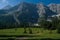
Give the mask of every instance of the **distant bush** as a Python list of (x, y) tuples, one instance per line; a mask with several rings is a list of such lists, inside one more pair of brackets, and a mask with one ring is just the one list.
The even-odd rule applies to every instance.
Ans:
[(58, 28), (57, 33), (60, 33), (60, 28)]

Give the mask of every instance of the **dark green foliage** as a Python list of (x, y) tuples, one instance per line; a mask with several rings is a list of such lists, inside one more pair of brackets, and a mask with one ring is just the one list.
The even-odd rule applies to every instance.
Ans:
[(59, 22), (57, 29), (57, 33), (60, 33), (60, 24)]
[(33, 29), (29, 28), (29, 33), (32, 34), (32, 30)]
[(26, 28), (24, 28), (24, 33), (28, 33), (26, 31)]

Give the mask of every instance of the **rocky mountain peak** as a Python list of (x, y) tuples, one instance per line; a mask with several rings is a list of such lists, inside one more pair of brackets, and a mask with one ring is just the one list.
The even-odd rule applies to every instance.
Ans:
[(7, 5), (3, 8), (1, 9), (7, 10), (13, 7), (11, 5)]
[(52, 11), (57, 13), (57, 4), (53, 3), (52, 3), (47, 6), (51, 9), (49, 10), (53, 10)]

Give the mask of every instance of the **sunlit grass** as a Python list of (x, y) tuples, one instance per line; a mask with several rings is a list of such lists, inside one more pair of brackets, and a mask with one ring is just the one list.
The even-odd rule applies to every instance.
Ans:
[(24, 28), (16, 28), (12, 29), (1, 29), (0, 31), (0, 35), (35, 35), (33, 36), (38, 35), (36, 38), (40, 37), (41, 38), (60, 38), (60, 33), (59, 35), (56, 31), (58, 30), (52, 30), (52, 33), (48, 33), (51, 31), (49, 30), (45, 30), (42, 28), (31, 28), (32, 30), (32, 34), (29, 34), (29, 28), (26, 28), (27, 33), (24, 33)]

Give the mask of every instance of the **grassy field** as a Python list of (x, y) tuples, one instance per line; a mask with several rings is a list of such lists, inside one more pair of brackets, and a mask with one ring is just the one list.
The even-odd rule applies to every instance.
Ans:
[[(1, 29), (0, 31), (0, 35), (19, 35), (24, 34), (24, 28), (15, 28), (13, 29)], [(34, 34), (49, 34), (50, 30), (45, 30), (42, 28), (31, 28), (33, 33)], [(27, 33), (25, 34), (29, 34), (29, 28), (26, 28)], [(54, 31), (52, 33), (56, 34), (56, 30), (52, 30)], [(42, 32), (43, 30), (43, 33)]]
[[(56, 38), (56, 39), (60, 38), (60, 34), (57, 33), (57, 30), (53, 30), (51, 34), (50, 31), (51, 30), (45, 30), (42, 28), (31, 28), (33, 33), (34, 34), (29, 34), (29, 28), (26, 28), (27, 33), (24, 33), (24, 28), (15, 28), (13, 29), (1, 29), (0, 31), (0, 35), (28, 35), (33, 36), (31, 35), (36, 36), (38, 36), (35, 38)], [(42, 31), (43, 31), (43, 32), (42, 33)]]

